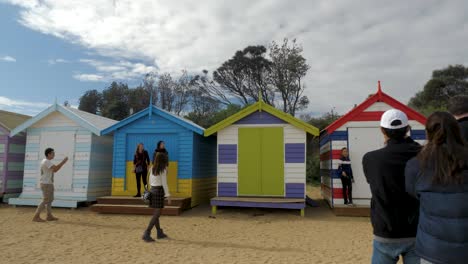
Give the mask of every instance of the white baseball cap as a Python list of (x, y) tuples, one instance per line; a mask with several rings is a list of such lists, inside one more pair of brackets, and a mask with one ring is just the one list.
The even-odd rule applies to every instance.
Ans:
[[(380, 123), (380, 126), (384, 128), (391, 129), (397, 129), (402, 128), (408, 126), (408, 119), (407, 115), (403, 112), (399, 110), (395, 109), (391, 109), (389, 110), (388, 110), (382, 115)], [(400, 121), (398, 125), (394, 124), (394, 125), (391, 124), (395, 121)]]

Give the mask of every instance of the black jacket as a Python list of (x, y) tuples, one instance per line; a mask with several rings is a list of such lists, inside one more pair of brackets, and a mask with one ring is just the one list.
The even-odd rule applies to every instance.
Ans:
[(456, 185), (436, 185), (432, 184), (433, 170), (421, 170), (418, 160), (414, 158), (407, 163), (406, 170), (406, 188), (409, 193), (420, 200), (420, 214), (418, 230), (416, 240), (416, 253), (421, 257), (433, 263), (441, 263), (459, 264), (468, 263), (468, 169), (464, 171), (464, 184)]
[(145, 150), (144, 149), (143, 153), (134, 154), (134, 158), (133, 163), (135, 166), (141, 165), (143, 168), (143, 170), (147, 170), (147, 165), (150, 163), (149, 156), (148, 152)]
[(374, 231), (374, 235), (385, 238), (405, 238), (416, 237), (419, 204), (418, 200), (406, 193), (405, 186), (405, 168), (407, 161), (416, 156), (421, 149), (420, 145), (409, 137), (403, 140), (389, 140), (384, 148), (366, 153), (363, 158), (363, 167), (365, 176), (370, 186), (372, 195), (371, 204), (371, 220)]
[(167, 150), (165, 148), (163, 149), (155, 149), (154, 153), (153, 154), (153, 160), (152, 158), (153, 162), (155, 158), (157, 153), (160, 152), (166, 154), (167, 156), (169, 155)]
[[(344, 177), (342, 175), (343, 170), (349, 178), (349, 179), (353, 179), (353, 174), (351, 166), (351, 164), (340, 164), (338, 168), (338, 172), (340, 177)], [(349, 157), (345, 158), (346, 157), (341, 157), (340, 160), (343, 161), (350, 161)]]
[(459, 126), (461, 127), (462, 137), (464, 137), (465, 141), (468, 142), (468, 117), (465, 117), (458, 120)]

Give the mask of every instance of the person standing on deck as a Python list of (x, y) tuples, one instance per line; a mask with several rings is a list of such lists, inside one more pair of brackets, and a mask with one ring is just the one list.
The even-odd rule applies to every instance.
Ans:
[(58, 172), (62, 167), (68, 160), (68, 157), (66, 157), (57, 165), (53, 165), (52, 160), (54, 159), (55, 155), (54, 149), (48, 147), (45, 151), (45, 156), (46, 158), (41, 161), (40, 168), (41, 175), (40, 180), (40, 186), (42, 191), (43, 197), (42, 202), (38, 206), (33, 219), (34, 222), (46, 222), (40, 216), (41, 213), (45, 208), (47, 212), (47, 221), (55, 221), (59, 219), (52, 215), (51, 209), (51, 205), (54, 199), (54, 173)]
[(143, 143), (139, 143), (135, 152), (134, 157), (133, 163), (134, 165), (134, 170), (136, 178), (137, 186), (137, 194), (133, 197), (140, 197), (141, 195), (140, 191), (141, 187), (141, 178), (145, 187), (147, 184), (148, 166), (150, 163), (148, 152), (144, 149), (144, 147)]
[(396, 109), (390, 109), (382, 115), (380, 124), (385, 140), (386, 146), (380, 149), (366, 153), (362, 159), (364, 174), (372, 192), (371, 205), (371, 220), (374, 235), (373, 246), (372, 264), (396, 264), (401, 254), (405, 264), (419, 264), (420, 260), (415, 251), (415, 242), (419, 213), (418, 214), (419, 204), (418, 200), (407, 193), (405, 187), (405, 167), (407, 162), (419, 153), (421, 146), (406, 135), (410, 129), (406, 114)]
[(343, 196), (345, 205), (353, 205), (352, 194), (352, 184), (354, 181), (348, 149), (346, 147), (341, 150), (340, 164), (338, 168), (338, 173), (339, 173), (342, 184)]

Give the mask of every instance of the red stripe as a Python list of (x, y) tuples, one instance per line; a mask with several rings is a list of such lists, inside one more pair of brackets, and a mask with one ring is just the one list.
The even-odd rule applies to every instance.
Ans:
[(381, 117), (382, 116), (384, 112), (382, 111), (374, 111), (376, 112), (370, 111), (372, 112), (363, 112), (353, 118), (349, 121), (380, 121)]
[(333, 159), (340, 159), (341, 157), (341, 150), (332, 150), (331, 158), (330, 155), (330, 151), (328, 151), (320, 155), (320, 160), (323, 161), (330, 160), (330, 158)]
[(321, 186), (323, 192), (324, 192), (329, 196), (331, 196), (331, 193), (333, 199), (343, 198), (343, 193), (342, 188), (333, 188), (333, 192), (332, 192), (330, 187), (323, 184)]

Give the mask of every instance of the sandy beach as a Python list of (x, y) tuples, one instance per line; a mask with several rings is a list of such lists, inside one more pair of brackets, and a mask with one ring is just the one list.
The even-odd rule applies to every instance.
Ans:
[[(1, 263), (166, 263), (305, 263), (370, 263), (372, 230), (369, 218), (335, 217), (322, 201), (320, 208), (307, 208), (305, 217), (301, 218), (298, 211), (231, 208), (220, 208), (215, 218), (210, 218), (210, 208), (206, 205), (195, 208), (178, 217), (161, 217), (161, 224), (165, 231), (171, 238), (153, 243), (145, 243), (140, 238), (150, 216), (126, 215), (108, 215), (92, 213), (89, 208), (69, 209), (54, 209), (54, 213), (60, 220), (56, 222), (38, 223), (31, 222), (35, 207), (20, 207), (14, 208), (3, 204), (0, 208), (0, 231)], [(320, 197), (317, 188), (309, 188), (309, 194), (316, 198)]]

